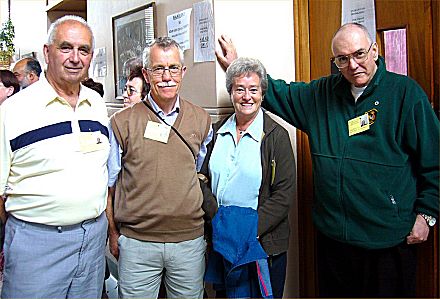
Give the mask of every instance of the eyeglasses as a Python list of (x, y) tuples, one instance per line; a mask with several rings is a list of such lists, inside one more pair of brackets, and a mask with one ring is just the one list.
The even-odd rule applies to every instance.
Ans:
[(368, 57), (368, 54), (372, 47), (373, 43), (372, 43), (368, 49), (369, 50), (361, 49), (353, 53), (346, 55), (341, 55), (334, 57), (331, 58), (331, 60), (339, 69), (348, 67), (348, 66), (352, 57), (357, 64), (362, 63), (366, 61)]
[(141, 93), (134, 88), (135, 87), (129, 86), (124, 86), (123, 90), (124, 92), (126, 91), (128, 96), (130, 96), (136, 93)]
[(152, 69), (148, 68), (147, 69), (148, 71), (152, 73), (153, 76), (158, 77), (162, 77), (165, 72), (166, 71), (168, 70), (169, 71), (171, 76), (173, 77), (178, 76), (180, 75), (182, 70), (182, 66), (174, 65), (173, 66), (167, 67), (156, 67)]

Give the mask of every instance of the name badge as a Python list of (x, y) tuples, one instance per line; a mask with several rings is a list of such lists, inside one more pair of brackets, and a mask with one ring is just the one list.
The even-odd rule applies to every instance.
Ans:
[(370, 127), (368, 113), (365, 113), (364, 115), (356, 117), (348, 121), (348, 126), (349, 136), (350, 136), (369, 130)]
[(167, 143), (169, 136), (171, 128), (170, 126), (152, 121), (148, 121), (147, 124), (144, 135), (144, 138), (153, 140), (158, 141), (163, 143)]
[(96, 131), (97, 132), (80, 132), (79, 137), (80, 152), (87, 153), (105, 149), (105, 144), (102, 139), (103, 138), (100, 132)]

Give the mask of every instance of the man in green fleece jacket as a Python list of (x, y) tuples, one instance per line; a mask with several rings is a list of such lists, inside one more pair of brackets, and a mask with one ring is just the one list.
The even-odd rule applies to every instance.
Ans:
[[(313, 211), (313, 219), (318, 232), (319, 294), (323, 297), (406, 297), (415, 296), (416, 252), (415, 244), (426, 241), (429, 233), (429, 227), (435, 224), (439, 210), (439, 122), (423, 90), (413, 79), (386, 71), (384, 59), (378, 55), (378, 47), (364, 26), (352, 23), (343, 25), (335, 34), (332, 41), (333, 61), (339, 69), (340, 73), (306, 83), (270, 79), (263, 106), (308, 134), (313, 165), (315, 201)], [(226, 68), (237, 56), (234, 45), (229, 38), (222, 36), (219, 40), (223, 52), (217, 52), (218, 62)]]

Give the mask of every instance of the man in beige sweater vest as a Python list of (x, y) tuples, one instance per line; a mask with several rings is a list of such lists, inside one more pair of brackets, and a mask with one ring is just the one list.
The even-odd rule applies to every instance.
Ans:
[(166, 37), (157, 39), (143, 51), (143, 75), (151, 87), (150, 93), (142, 101), (115, 113), (111, 119), (112, 152), (109, 159), (109, 194), (107, 211), (109, 220), (109, 239), (110, 251), (119, 261), (119, 295), (123, 298), (156, 298), (163, 277), (168, 298), (203, 298), (203, 278), (205, 267), (204, 255), (206, 246), (204, 238), (204, 225), (202, 205), (203, 199), (197, 175), (206, 153), (206, 146), (212, 137), (211, 119), (205, 110), (181, 98), (178, 94), (186, 68), (183, 64), (183, 52), (174, 40)]

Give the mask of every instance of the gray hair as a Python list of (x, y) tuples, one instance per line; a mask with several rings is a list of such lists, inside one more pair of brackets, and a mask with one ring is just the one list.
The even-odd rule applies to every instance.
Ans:
[(173, 47), (177, 48), (179, 52), (180, 62), (183, 66), (184, 64), (184, 54), (182, 49), (178, 43), (173, 39), (168, 37), (160, 37), (156, 39), (145, 48), (143, 52), (143, 67), (146, 68), (150, 68), (150, 57), (151, 49), (153, 46), (157, 46), (162, 49), (168, 49)]
[(92, 38), (92, 50), (94, 49), (95, 43), (93, 32), (91, 28), (88, 24), (82, 17), (74, 15), (67, 15), (58, 19), (53, 23), (51, 25), (48, 31), (47, 40), (47, 44), (51, 46), (54, 42), (56, 34), (59, 26), (64, 23), (68, 22), (75, 21), (80, 23), (86, 27), (90, 33)]
[(246, 75), (254, 73), (257, 74), (260, 80), (260, 84), (262, 91), (263, 96), (266, 93), (268, 85), (267, 75), (266, 70), (263, 64), (257, 59), (244, 57), (241, 57), (234, 60), (226, 70), (226, 89), (231, 96), (232, 91), (232, 87), (234, 79), (243, 75)]

